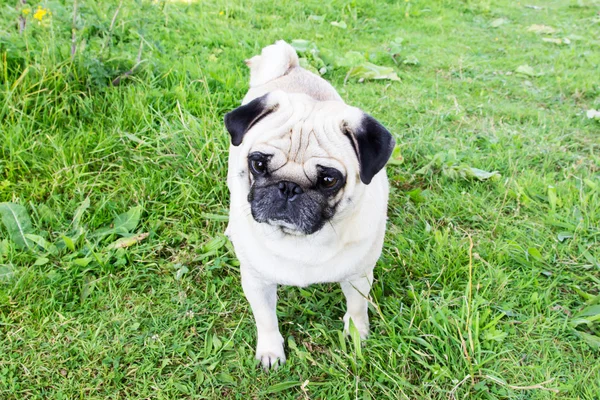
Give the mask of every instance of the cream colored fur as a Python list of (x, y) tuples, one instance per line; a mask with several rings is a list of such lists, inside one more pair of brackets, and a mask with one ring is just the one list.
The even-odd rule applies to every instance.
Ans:
[[(341, 130), (342, 123), (351, 127), (360, 123), (363, 113), (359, 109), (346, 105), (331, 85), (319, 77), (299, 67), (297, 56), (293, 48), (282, 40), (266, 48), (260, 54), (247, 61), (251, 71), (250, 88), (244, 100), (244, 104), (266, 93), (269, 104), (277, 105), (277, 111), (260, 121), (247, 132), (241, 144), (230, 148), (228, 181), (231, 197), (229, 225), (226, 232), (233, 244), (239, 261), (244, 292), (250, 303), (258, 329), (256, 356), (267, 369), (285, 361), (283, 338), (279, 332), (276, 313), (277, 285), (305, 286), (316, 283), (340, 282), (347, 301), (347, 312), (344, 318), (344, 326), (347, 333), (351, 318), (362, 337), (366, 337), (369, 329), (367, 309), (367, 298), (373, 278), (373, 268), (381, 252), (385, 230), (388, 193), (388, 183), (385, 169), (381, 170), (367, 186), (359, 178), (359, 163), (351, 143)], [(277, 171), (287, 178), (292, 177), (300, 182), (316, 175), (316, 164), (334, 167), (346, 174), (348, 182), (338, 195), (339, 203), (335, 216), (322, 228), (312, 235), (291, 234), (282, 227), (256, 222), (251, 215), (248, 199), (252, 178), (248, 170), (247, 155), (255, 150), (274, 155), (271, 162)]]

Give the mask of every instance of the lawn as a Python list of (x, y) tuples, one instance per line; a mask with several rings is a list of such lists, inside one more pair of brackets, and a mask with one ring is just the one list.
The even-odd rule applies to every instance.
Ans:
[[(13, 1), (0, 3), (0, 348), (0, 399), (206, 398), (375, 399), (600, 399), (600, 120), (587, 117), (600, 108), (600, 2), (591, 0), (337, 1), (121, 1), (46, 1)], [(372, 334), (362, 347), (342, 336), (344, 301), (338, 284), (280, 288), (278, 309), (289, 362), (276, 371), (264, 373), (253, 359), (256, 326), (242, 293), (236, 256), (223, 234), (227, 222), (228, 194), (225, 182), (228, 139), (222, 116), (239, 104), (249, 84), (245, 60), (278, 39), (294, 42), (307, 66), (324, 74), (347, 102), (371, 113), (393, 133), (398, 144), (388, 168), (391, 185), (388, 229), (383, 253), (376, 269), (370, 310)], [(393, 79), (368, 79), (366, 62), (388, 69), (373, 72)]]

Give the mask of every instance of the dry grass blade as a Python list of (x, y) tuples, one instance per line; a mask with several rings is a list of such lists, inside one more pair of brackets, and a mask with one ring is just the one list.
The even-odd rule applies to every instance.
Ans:
[(123, 74), (111, 81), (112, 86), (117, 86), (121, 84), (125, 78), (130, 77), (128, 76), (134, 75), (133, 74), (138, 66), (141, 65), (142, 61), (141, 59), (142, 55), (143, 45), (144, 42), (143, 37), (140, 41), (140, 43), (138, 53), (136, 60), (136, 64), (129, 70)]
[(549, 388), (542, 386), (550, 383), (554, 381), (554, 378), (548, 380), (537, 384), (522, 386), (511, 385), (496, 377), (488, 375), (485, 375), (485, 377), (503, 386), (516, 390), (539, 390), (548, 391), (559, 394), (560, 390), (555, 388)]
[[(25, 30), (26, 26), (26, 21), (25, 16), (21, 13), (18, 18), (19, 34), (23, 34)], [(17, 7), (18, 10), (23, 8), (22, 7), (26, 5), (26, 0), (19, 0), (18, 3), (21, 7)]]
[(77, 27), (76, 29), (77, 9), (78, 4), (77, 0), (74, 0), (73, 8), (72, 25), (71, 49), (71, 58), (72, 60), (75, 56), (77, 47), (76, 42), (76, 33)]

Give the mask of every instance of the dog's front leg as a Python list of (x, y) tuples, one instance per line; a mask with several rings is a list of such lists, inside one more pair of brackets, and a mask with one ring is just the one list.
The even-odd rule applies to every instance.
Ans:
[(351, 318), (359, 333), (361, 338), (364, 339), (368, 336), (369, 330), (368, 307), (368, 300), (369, 293), (373, 279), (373, 273), (370, 271), (362, 277), (351, 281), (341, 282), (341, 287), (347, 301), (347, 311), (344, 317), (344, 330), (345, 334), (349, 334), (349, 324)]
[(276, 312), (277, 294), (277, 285), (273, 284), (267, 283), (255, 277), (250, 271), (245, 271), (243, 267), (241, 270), (242, 286), (246, 297), (250, 304), (255, 320), (257, 328), (257, 336), (256, 359), (260, 360), (264, 369), (277, 368), (279, 364), (285, 363), (286, 359), (283, 346), (283, 338), (279, 332)]

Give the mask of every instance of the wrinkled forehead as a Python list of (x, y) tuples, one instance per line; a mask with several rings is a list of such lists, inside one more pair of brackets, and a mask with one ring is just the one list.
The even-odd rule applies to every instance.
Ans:
[(345, 163), (341, 160), (347, 160), (347, 154), (353, 154), (354, 150), (349, 140), (342, 131), (342, 120), (348, 106), (341, 102), (308, 102), (301, 98), (278, 110), (271, 118), (267, 117), (252, 129), (252, 142), (248, 153), (257, 152), (272, 155), (270, 162), (273, 169), (296, 165), (303, 166), (306, 174), (314, 175), (319, 166), (334, 168), (346, 174)]

